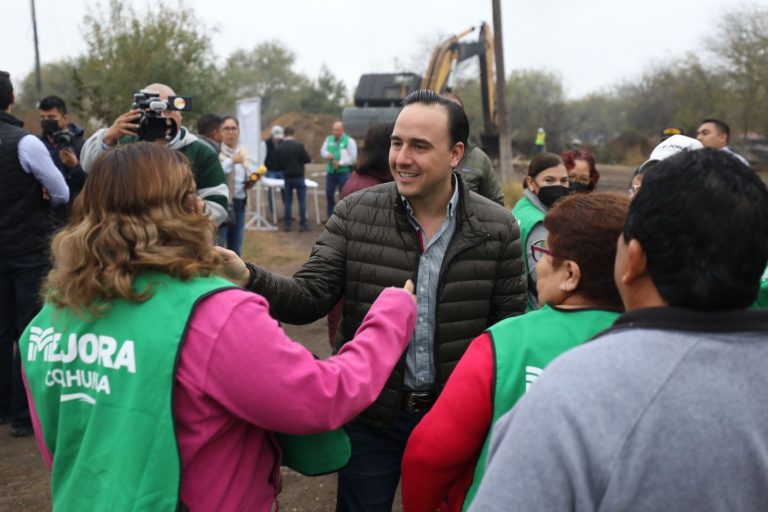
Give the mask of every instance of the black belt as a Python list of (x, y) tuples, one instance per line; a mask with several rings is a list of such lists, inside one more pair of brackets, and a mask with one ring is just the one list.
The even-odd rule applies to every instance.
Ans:
[(435, 401), (435, 397), (432, 392), (424, 391), (411, 391), (409, 392), (404, 392), (402, 396), (401, 406), (411, 413), (427, 413)]

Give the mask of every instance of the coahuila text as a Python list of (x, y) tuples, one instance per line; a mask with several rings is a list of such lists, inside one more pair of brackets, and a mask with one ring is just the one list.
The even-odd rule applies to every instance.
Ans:
[[(134, 342), (127, 339), (118, 346), (118, 341), (109, 336), (87, 333), (78, 337), (76, 333), (69, 334), (66, 345), (61, 344), (62, 334), (54, 332), (53, 328), (42, 329), (38, 327), (31, 327), (27, 360), (35, 362), (41, 352), (44, 362), (58, 362), (69, 364), (78, 361), (87, 365), (97, 365), (103, 368), (118, 370), (124, 369), (130, 373), (136, 373)], [(47, 371), (45, 382), (47, 386), (59, 385), (63, 387), (82, 387), (110, 394), (109, 377), (96, 371), (74, 368), (54, 368)]]

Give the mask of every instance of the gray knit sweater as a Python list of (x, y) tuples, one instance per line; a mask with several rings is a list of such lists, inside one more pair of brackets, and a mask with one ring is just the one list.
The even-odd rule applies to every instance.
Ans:
[(512, 411), (500, 420), (494, 433), (487, 472), (470, 511), (544, 510), (549, 511), (768, 511), (768, 312), (761, 310), (714, 313), (665, 308), (634, 311), (621, 317), (610, 331), (556, 359)]

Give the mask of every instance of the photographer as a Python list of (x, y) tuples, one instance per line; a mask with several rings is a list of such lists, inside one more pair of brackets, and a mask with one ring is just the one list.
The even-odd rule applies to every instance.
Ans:
[[(83, 169), (88, 172), (100, 154), (120, 144), (131, 143), (139, 140), (150, 140), (167, 146), (182, 153), (189, 159), (199, 195), (206, 203), (205, 215), (218, 227), (227, 219), (228, 193), (225, 177), (217, 154), (205, 143), (200, 140), (186, 128), (182, 127), (182, 110), (190, 110), (181, 102), (169, 101), (176, 93), (167, 85), (156, 83), (145, 87), (136, 97), (143, 96), (148, 98), (127, 112), (118, 116), (110, 127), (100, 129), (86, 141), (81, 154)], [(156, 133), (158, 119), (165, 119), (162, 133)], [(159, 103), (162, 108), (155, 110)]]
[(85, 131), (80, 126), (69, 121), (65, 102), (59, 96), (48, 96), (40, 101), (38, 106), (40, 117), (42, 133), (40, 138), (48, 150), (55, 165), (61, 171), (70, 190), (70, 206), (83, 187), (86, 176), (79, 162), (79, 156), (84, 143), (83, 135)]

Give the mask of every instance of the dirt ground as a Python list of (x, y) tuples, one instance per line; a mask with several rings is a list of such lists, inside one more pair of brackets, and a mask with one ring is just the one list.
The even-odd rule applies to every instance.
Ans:
[[(34, 512), (50, 510), (49, 474), (42, 461), (32, 437), (14, 438), (9, 435), (9, 425), (1, 425), (0, 430), (0, 512)], [(306, 234), (297, 232), (295, 222), (293, 232), (273, 231), (247, 231), (244, 251), (244, 258), (280, 274), (290, 275), (307, 259), (313, 243), (324, 227), (314, 221), (314, 200), (310, 193), (307, 206), (310, 229)], [(281, 510), (289, 512), (321, 512), (335, 510), (336, 475), (313, 478), (305, 477), (285, 468), (283, 492), (280, 496)], [(286, 333), (323, 359), (330, 354), (325, 318), (303, 326), (284, 325)], [(600, 190), (625, 190), (633, 169), (619, 166), (605, 166), (601, 168)], [(325, 206), (324, 193), (324, 177), (322, 165), (308, 165), (308, 177), (320, 183), (318, 196), (320, 219), (324, 219)], [(400, 511), (399, 497), (393, 510)], [(282, 216), (278, 212), (278, 223)]]

